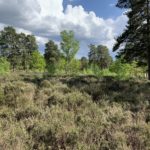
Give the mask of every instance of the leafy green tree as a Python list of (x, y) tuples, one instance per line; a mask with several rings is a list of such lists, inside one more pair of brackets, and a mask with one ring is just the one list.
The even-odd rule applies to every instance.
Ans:
[(109, 67), (112, 62), (112, 58), (109, 53), (109, 51), (107, 47), (102, 45), (94, 46), (96, 45), (90, 45), (89, 60), (90, 64), (92, 64), (96, 66), (99, 66), (100, 69), (105, 69)]
[(42, 56), (38, 50), (37, 50), (31, 53), (33, 54), (31, 56), (32, 60), (31, 58), (30, 68), (31, 70), (43, 72), (45, 69), (46, 64), (45, 61), (44, 57)]
[(79, 49), (79, 41), (76, 40), (74, 36), (74, 32), (72, 31), (67, 31), (65, 30), (61, 32), (61, 39), (62, 39), (61, 43), (61, 47), (64, 57), (66, 61), (66, 70), (67, 72), (67, 67), (69, 64), (74, 58)]
[(0, 74), (4, 74), (10, 71), (10, 64), (7, 60), (6, 58), (2, 57), (0, 57)]
[(60, 57), (60, 54), (57, 44), (53, 43), (55, 42), (50, 40), (47, 44), (46, 42), (45, 48), (46, 46), (45, 51), (44, 57), (46, 62), (46, 66), (47, 70), (51, 73), (55, 73), (56, 67)]
[[(148, 66), (148, 75), (150, 80), (150, 10), (149, 5), (150, 7), (150, 1), (148, 0), (118, 0), (117, 7), (121, 8), (125, 8), (129, 9), (130, 7), (130, 11), (128, 11), (127, 15), (129, 19), (127, 27), (125, 31), (116, 39), (116, 43), (114, 46), (114, 51), (119, 50), (120, 50), (118, 53), (118, 57), (121, 58), (123, 57), (127, 62), (138, 61), (139, 65), (143, 65), (143, 64)], [(121, 47), (124, 46), (123, 48)]]

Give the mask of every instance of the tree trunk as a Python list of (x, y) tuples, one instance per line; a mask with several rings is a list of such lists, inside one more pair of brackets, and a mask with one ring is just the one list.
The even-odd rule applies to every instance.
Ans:
[(147, 53), (148, 67), (148, 80), (150, 80), (150, 16), (149, 12), (150, 14), (149, 6), (149, 2), (150, 4), (149, 0), (147, 0), (147, 7), (146, 5), (147, 9)]
[(150, 80), (150, 45), (148, 48), (148, 80)]

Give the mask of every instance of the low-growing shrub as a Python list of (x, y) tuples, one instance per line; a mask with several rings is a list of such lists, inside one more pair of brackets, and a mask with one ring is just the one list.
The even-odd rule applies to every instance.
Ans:
[(0, 75), (8, 73), (10, 70), (10, 63), (5, 59), (7, 58), (1, 57), (0, 58)]
[[(43, 150), (47, 149), (54, 150), (64, 149), (69, 150), (98, 150), (96, 149), (105, 150), (149, 150), (150, 146), (149, 138), (150, 138), (149, 114), (150, 110), (150, 89), (149, 82), (140, 80), (119, 80), (114, 77), (99, 78), (94, 76), (60, 77), (48, 76), (44, 78), (23, 73), (20, 75), (11, 76), (1, 82), (0, 87), (0, 149), (25, 150), (32, 149)], [(19, 81), (15, 81), (18, 77)]]
[(4, 99), (4, 103), (9, 106), (14, 107), (25, 107), (27, 105), (31, 105), (33, 104), (33, 100), (35, 92), (35, 88), (34, 85), (28, 83), (17, 81), (19, 82), (15, 82), (9, 83), (4, 87), (4, 95), (5, 95)]

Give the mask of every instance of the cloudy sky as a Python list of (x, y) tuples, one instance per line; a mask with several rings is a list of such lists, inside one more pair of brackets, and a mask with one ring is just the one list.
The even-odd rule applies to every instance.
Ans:
[(43, 52), (44, 48), (44, 44), (50, 39), (53, 40), (59, 44), (60, 39), (59, 35), (61, 31), (66, 29), (69, 30), (74, 30), (76, 38), (80, 41), (80, 50), (77, 55), (78, 59), (83, 56), (87, 56), (88, 52), (88, 44), (102, 44), (107, 45), (112, 55), (115, 56), (112, 52), (112, 47), (114, 43), (114, 38), (122, 32), (125, 27), (127, 20), (126, 16), (122, 14), (124, 10), (121, 10), (115, 7), (116, 0), (0, 0), (0, 30), (2, 30), (4, 26), (10, 25), (15, 27), (18, 32), (23, 32), (27, 34), (33, 34), (36, 36), (40, 51)]

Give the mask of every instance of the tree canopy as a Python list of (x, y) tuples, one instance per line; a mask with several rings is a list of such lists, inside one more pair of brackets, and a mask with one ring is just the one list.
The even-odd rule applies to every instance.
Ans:
[(118, 52), (118, 56), (120, 59), (120, 57), (124, 58), (127, 62), (136, 61), (140, 62), (139, 63), (139, 65), (146, 65), (148, 66), (148, 70), (149, 78), (150, 80), (150, 4), (149, 0), (118, 0), (117, 7), (124, 8), (130, 8), (130, 9), (127, 13), (127, 15), (129, 19), (128, 24), (124, 32), (116, 39), (116, 43), (114, 46), (114, 51), (121, 50)]
[(61, 44), (61, 48), (63, 52), (65, 58), (68, 63), (74, 58), (79, 49), (79, 41), (76, 40), (74, 36), (74, 32), (72, 31), (67, 31), (65, 30), (61, 32), (61, 40), (62, 38)]
[(26, 35), (23, 33), (19, 33), (21, 34), (16, 33), (16, 30), (12, 27), (5, 27), (4, 30), (0, 31), (0, 56), (7, 58), (10, 63), (14, 71), (14, 69), (21, 68), (25, 70), (29, 67), (29, 64), (31, 60), (31, 56), (32, 52), (38, 49), (38, 48), (35, 37), (32, 35)]
[(46, 67), (48, 70), (49, 71), (52, 73), (53, 72), (54, 74), (56, 67), (56, 66), (59, 60), (60, 54), (57, 44), (55, 44), (55, 42), (51, 40), (49, 41), (45, 44), (45, 51), (44, 56), (46, 63)]
[(91, 44), (89, 47), (90, 48), (89, 57), (89, 63), (92, 64), (96, 65), (101, 69), (105, 69), (109, 67), (112, 62), (112, 58), (109, 53), (109, 51), (107, 47), (103, 45), (100, 45), (96, 46)]

